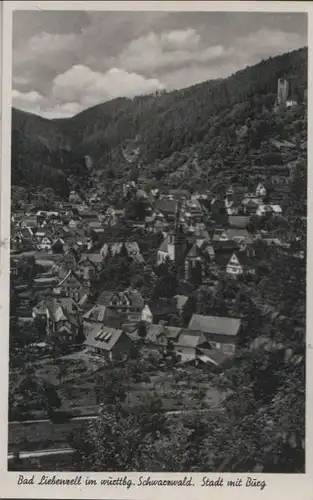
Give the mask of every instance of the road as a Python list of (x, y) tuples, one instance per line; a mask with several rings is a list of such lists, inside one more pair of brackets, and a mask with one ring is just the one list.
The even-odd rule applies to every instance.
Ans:
[[(74, 453), (75, 451), (73, 448), (69, 447), (65, 448), (60, 448), (41, 450), (27, 451), (23, 451), (19, 453), (19, 457), (20, 459), (31, 458), (37, 458), (50, 456), (54, 456), (70, 454)], [(12, 460), (16, 457), (17, 458), (13, 453), (9, 453), (8, 456), (8, 460)]]
[[(211, 413), (212, 411), (217, 413), (221, 411), (221, 408), (217, 406), (212, 406), (212, 407), (204, 409), (177, 410), (167, 411), (163, 413), (168, 416), (179, 415), (197, 414), (206, 413)], [(27, 420), (19, 421), (15, 421), (9, 422), (9, 426), (20, 425), (28, 425), (51, 422), (56, 425), (63, 422), (55, 422), (52, 420), (47, 418), (45, 419)], [(82, 416), (70, 417), (65, 422), (76, 421), (92, 420), (98, 418), (97, 413), (92, 415), (86, 415)]]

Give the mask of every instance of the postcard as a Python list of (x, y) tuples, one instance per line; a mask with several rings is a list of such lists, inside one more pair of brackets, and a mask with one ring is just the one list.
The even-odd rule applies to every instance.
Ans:
[(94, 498), (146, 500), (164, 498), (179, 499), (312, 498), (312, 365), (310, 251), (310, 204), (313, 182), (308, 159), (309, 120), (313, 10), (309, 2), (164, 2), (6, 1), (2, 8), (2, 32), (0, 310), (2, 331), (1, 394), (1, 497), (6, 498)]

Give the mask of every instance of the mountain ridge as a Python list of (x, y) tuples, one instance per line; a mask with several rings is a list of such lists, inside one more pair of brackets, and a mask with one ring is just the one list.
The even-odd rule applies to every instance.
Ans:
[[(85, 168), (84, 155), (90, 155), (95, 169), (103, 172), (105, 181), (107, 172), (121, 180), (127, 173), (129, 166), (122, 153), (125, 143), (136, 138), (140, 152), (138, 161), (144, 172), (149, 173), (159, 165), (163, 168), (165, 163), (173, 156), (193, 155), (192, 150), (196, 149), (200, 162), (210, 159), (210, 147), (219, 136), (225, 144), (225, 135), (234, 135), (227, 140), (231, 147), (236, 147), (235, 131), (239, 128), (245, 126), (247, 120), (254, 121), (256, 117), (262, 117), (262, 110), (267, 109), (268, 116), (263, 118), (264, 123), (275, 119), (271, 111), (275, 101), (278, 77), (286, 77), (291, 83), (291, 95), (301, 103), (307, 86), (307, 47), (266, 59), (253, 66), (248, 66), (227, 78), (203, 82), (184, 89), (153, 95), (139, 96), (132, 98), (119, 98), (91, 107), (69, 118), (49, 119), (12, 108), (12, 183), (30, 182), (32, 168), (29, 155), (39, 172), (41, 163), (45, 163), (51, 170), (51, 175), (56, 168), (67, 177), (71, 174), (73, 165), (79, 165), (81, 170)], [(218, 162), (225, 166), (225, 159), (221, 150)], [(41, 185), (52, 180), (39, 179), (37, 184)], [(216, 148), (213, 149), (211, 159), (216, 157)], [(170, 167), (171, 173), (175, 172), (175, 165)]]

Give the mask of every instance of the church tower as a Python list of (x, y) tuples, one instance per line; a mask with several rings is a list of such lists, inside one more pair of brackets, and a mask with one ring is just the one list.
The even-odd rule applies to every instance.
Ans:
[(180, 223), (180, 217), (181, 201), (179, 201), (177, 205), (176, 215), (175, 222), (175, 227), (173, 232), (169, 233), (168, 238), (168, 250), (170, 259), (174, 262), (178, 279), (180, 278), (181, 274), (181, 270), (183, 269), (184, 259), (186, 253), (187, 245), (187, 240), (182, 227)]

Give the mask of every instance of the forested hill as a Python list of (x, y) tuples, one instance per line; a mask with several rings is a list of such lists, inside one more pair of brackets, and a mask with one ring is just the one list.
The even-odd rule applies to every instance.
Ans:
[[(261, 150), (269, 139), (304, 141), (306, 133), (304, 95), (307, 88), (307, 47), (265, 60), (254, 66), (246, 68), (225, 79), (205, 82), (182, 90), (129, 99), (119, 98), (91, 108), (69, 119), (47, 120), (13, 108), (12, 115), (12, 184), (50, 185), (65, 193), (68, 187), (66, 177), (72, 174), (85, 175), (84, 155), (89, 155), (93, 161), (93, 169), (103, 170), (103, 181), (110, 179), (111, 185), (127, 176), (131, 167), (124, 148), (137, 151), (136, 163), (140, 165), (142, 175), (159, 182), (173, 186), (188, 182), (191, 172), (202, 187), (212, 169), (230, 170), (231, 176), (239, 172), (232, 170), (237, 166), (253, 167), (260, 160), (254, 153)], [(277, 81), (280, 76), (290, 81), (290, 98), (301, 104), (284, 116), (277, 115), (273, 109), (277, 88)]]

